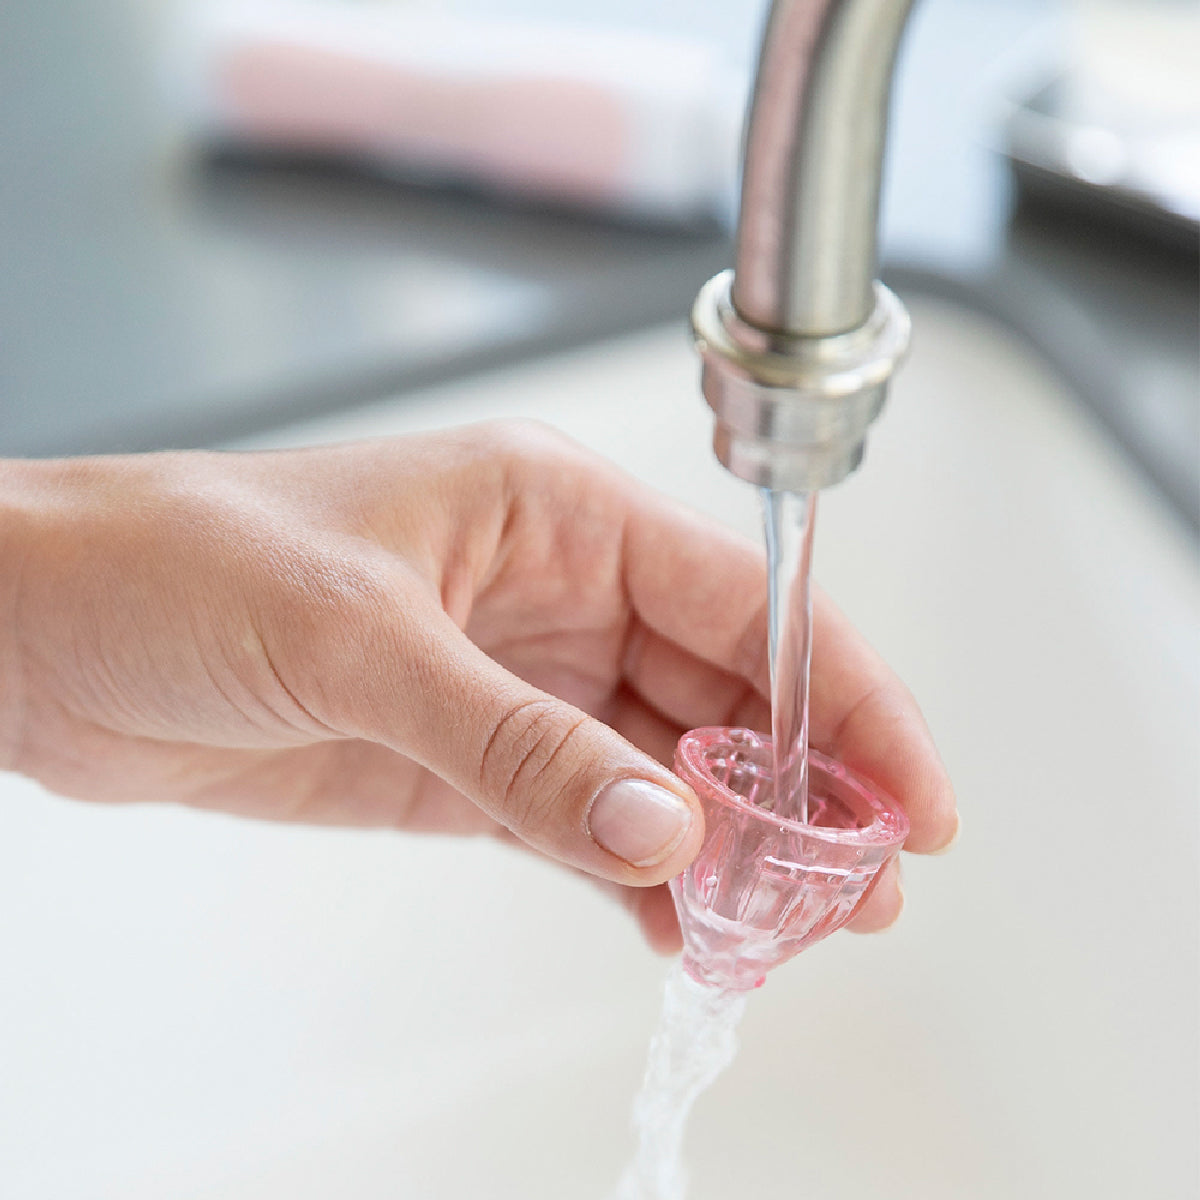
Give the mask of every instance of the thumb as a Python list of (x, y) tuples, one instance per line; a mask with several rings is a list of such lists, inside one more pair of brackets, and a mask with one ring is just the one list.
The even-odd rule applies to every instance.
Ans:
[[(567, 703), (526, 683), (490, 659), (442, 612), (420, 625), (415, 650), (396, 665), (406, 678), (390, 681), (391, 704), (369, 706), (390, 718), (387, 729), (377, 728), (369, 734), (436, 773), (528, 844), (554, 858), (598, 876), (630, 885), (653, 885), (675, 876), (696, 856), (703, 838), (703, 817), (697, 798), (682, 781), (604, 724)], [(403, 713), (396, 714), (395, 696), (403, 696)]]

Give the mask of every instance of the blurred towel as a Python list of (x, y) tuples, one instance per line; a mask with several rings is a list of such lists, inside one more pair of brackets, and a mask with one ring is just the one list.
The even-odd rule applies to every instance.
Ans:
[(656, 221), (733, 223), (746, 79), (710, 45), (642, 33), (445, 17), (390, 7), (278, 1), (193, 7), (178, 33), (169, 83), (197, 134), (211, 143), (331, 154), (357, 159), (407, 179), (462, 184), (517, 196)]

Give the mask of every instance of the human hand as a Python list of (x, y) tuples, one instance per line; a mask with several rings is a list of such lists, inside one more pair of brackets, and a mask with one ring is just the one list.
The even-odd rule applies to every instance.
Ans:
[[(166, 800), (264, 818), (513, 838), (613, 885), (658, 949), (676, 949), (680, 939), (665, 881), (694, 857), (704, 833), (697, 799), (666, 767), (680, 733), (701, 724), (769, 727), (764, 566), (757, 548), (663, 498), (560, 436), (536, 427), (492, 424), (432, 435), (280, 453), (152, 455), (0, 464), (0, 765), (29, 774), (59, 793), (94, 800)], [(878, 782), (905, 806), (913, 826), (907, 849), (931, 852), (952, 840), (957, 823), (951, 789), (919, 711), (906, 690), (826, 599), (817, 593), (812, 688), (812, 743)], [(860, 929), (890, 925), (902, 903), (894, 872), (877, 886), (855, 921)]]

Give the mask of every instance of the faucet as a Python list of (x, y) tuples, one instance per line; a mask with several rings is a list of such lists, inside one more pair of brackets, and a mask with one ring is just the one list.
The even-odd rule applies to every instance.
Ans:
[(896, 54), (914, 0), (773, 0), (764, 29), (746, 132), (734, 270), (720, 273), (700, 289), (691, 318), (702, 363), (702, 391), (715, 416), (714, 448), (720, 462), (741, 479), (772, 490), (812, 492), (840, 481), (861, 463), (868, 428), (882, 408), (891, 374), (906, 352), (911, 324), (902, 302), (875, 279), (879, 204), (891, 82)]
[[(762, 41), (747, 128), (735, 265), (703, 285), (691, 317), (702, 362), (702, 390), (715, 416), (714, 448), (721, 463), (739, 477), (765, 490), (768, 555), (772, 738), (742, 729), (695, 729), (679, 742), (675, 768), (700, 797), (706, 820), (705, 842), (693, 863), (670, 884), (684, 938), (684, 968), (697, 982), (740, 991), (761, 984), (766, 972), (848, 921), (908, 832), (900, 807), (843, 766), (809, 751), (807, 701), (811, 627), (810, 565), (815, 492), (842, 480), (860, 464), (869, 425), (881, 410), (891, 375), (908, 347), (910, 324), (905, 307), (875, 277), (881, 180), (891, 80), (899, 42), (914, 0), (772, 0)], [(780, 493), (808, 494), (790, 552), (781, 552)], [(760, 799), (769, 779), (770, 805)], [(779, 672), (780, 652), (792, 665)]]

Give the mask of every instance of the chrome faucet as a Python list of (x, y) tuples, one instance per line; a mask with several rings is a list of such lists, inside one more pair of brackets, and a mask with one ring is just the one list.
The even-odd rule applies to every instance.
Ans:
[(737, 476), (762, 487), (806, 493), (840, 481), (860, 464), (868, 427), (881, 410), (891, 374), (907, 349), (910, 324), (903, 304), (875, 279), (880, 191), (892, 76), (897, 49), (914, 0), (773, 0), (763, 36), (747, 127), (734, 271), (723, 271), (701, 289), (691, 316), (702, 363), (702, 390), (715, 415), (714, 449), (720, 461)]

